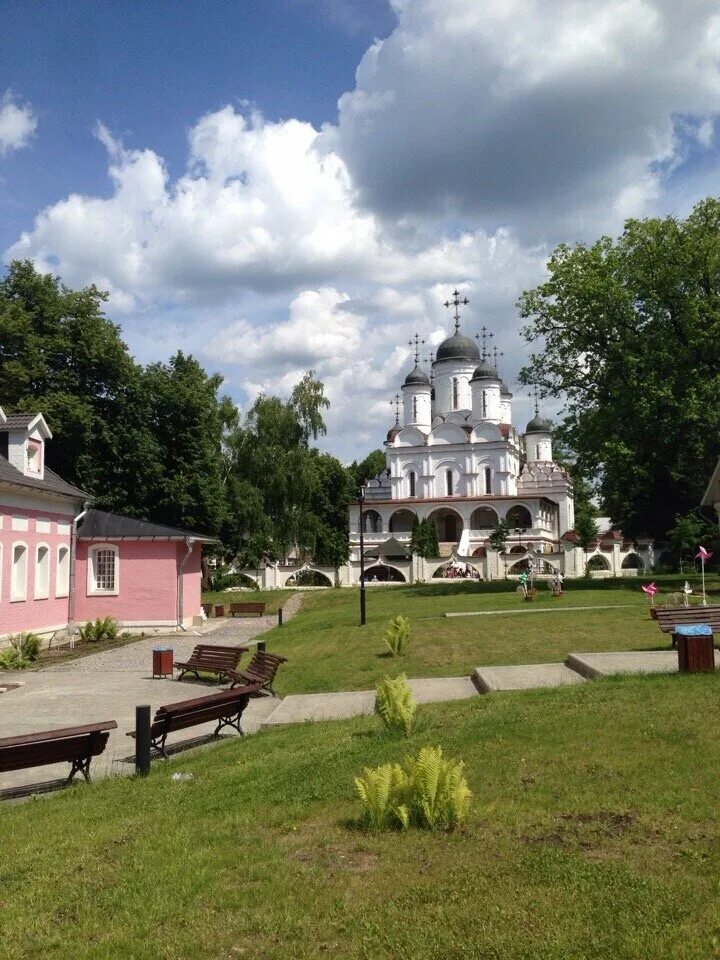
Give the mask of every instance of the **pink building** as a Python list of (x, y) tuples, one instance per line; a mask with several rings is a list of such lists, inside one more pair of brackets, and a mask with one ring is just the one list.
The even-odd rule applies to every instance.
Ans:
[(65, 481), (45, 466), (45, 443), (53, 437), (42, 414), (5, 414), (0, 407), (0, 641), (9, 634), (26, 631), (50, 634), (72, 624), (110, 615), (127, 627), (188, 627), (201, 615), (201, 545), (213, 542), (213, 538), (157, 524), (127, 518), (91, 508), (88, 495)]

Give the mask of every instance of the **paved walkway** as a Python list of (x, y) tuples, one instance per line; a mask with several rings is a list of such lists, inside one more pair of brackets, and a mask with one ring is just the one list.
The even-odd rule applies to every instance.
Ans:
[(579, 611), (591, 611), (637, 607), (637, 604), (608, 604), (604, 605), (570, 606), (553, 605), (546, 607), (532, 607), (520, 609), (504, 609), (477, 611), (445, 612), (444, 616), (448, 618), (478, 616), (505, 615), (517, 615)]
[[(152, 679), (152, 648), (159, 645), (173, 646), (177, 660), (190, 653), (201, 637), (206, 636), (209, 641), (240, 645), (250, 643), (277, 623), (277, 616), (250, 619), (227, 619), (216, 624), (211, 620), (196, 631), (165, 637), (156, 636), (35, 672), (0, 672), (0, 737), (115, 719), (119, 728), (112, 732), (105, 753), (93, 761), (92, 770), (94, 777), (133, 773), (134, 742), (125, 734), (135, 726), (135, 705), (150, 703), (154, 711), (162, 704), (175, 702), (219, 690), (217, 684), (191, 682), (180, 684), (174, 679)], [(67, 764), (0, 774), (0, 790), (67, 776)], [(268, 697), (252, 699), (243, 717), (243, 729), (249, 733), (256, 732), (265, 718), (276, 709), (278, 701)], [(185, 744), (197, 741), (199, 733), (207, 735), (214, 727), (210, 724), (172, 737), (173, 744)], [(296, 593), (284, 605), (284, 620), (296, 615), (302, 598)], [(2, 693), (4, 682), (21, 685)]]

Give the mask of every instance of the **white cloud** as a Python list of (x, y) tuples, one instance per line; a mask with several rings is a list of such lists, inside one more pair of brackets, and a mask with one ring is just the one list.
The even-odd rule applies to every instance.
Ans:
[(20, 105), (9, 91), (0, 100), (0, 157), (9, 153), (27, 146), (37, 126), (37, 119), (31, 107), (27, 105)]
[(675, 145), (674, 120), (680, 114), (708, 117), (720, 110), (718, 59), (720, 21), (715, 0), (682, 5), (670, 0), (504, 0), (402, 0), (395, 4), (400, 24), (388, 39), (369, 48), (358, 69), (355, 89), (339, 99), (339, 124), (326, 127), (324, 145), (343, 156), (365, 206), (391, 218), (441, 216), (510, 223), (524, 235), (554, 238), (569, 229), (573, 235), (622, 221), (622, 194), (637, 201), (639, 183), (647, 185), (648, 165), (671, 154)]

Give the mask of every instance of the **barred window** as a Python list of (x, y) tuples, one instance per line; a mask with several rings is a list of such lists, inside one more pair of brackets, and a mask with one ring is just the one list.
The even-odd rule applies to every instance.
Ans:
[(118, 593), (118, 548), (114, 546), (104, 546), (91, 549), (88, 573), (88, 585), (90, 593)]

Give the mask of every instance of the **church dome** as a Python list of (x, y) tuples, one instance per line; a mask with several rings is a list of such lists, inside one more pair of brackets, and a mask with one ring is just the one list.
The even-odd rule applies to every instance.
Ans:
[(445, 360), (456, 359), (471, 361), (472, 362), (480, 360), (479, 348), (475, 342), (457, 332), (442, 342), (437, 349), (436, 358), (436, 362)]
[(535, 433), (539, 432), (546, 433), (552, 433), (552, 425), (548, 420), (536, 414), (534, 418), (527, 424), (525, 433)]
[(472, 380), (489, 379), (499, 380), (500, 379), (497, 372), (490, 364), (487, 360), (482, 360), (480, 364), (473, 373)]
[(387, 436), (387, 442), (393, 442), (398, 435), (401, 431), (401, 428), (397, 424), (388, 431)]
[(421, 369), (416, 362), (415, 368), (405, 377), (404, 385), (417, 385), (430, 386), (430, 380), (426, 373)]
[(501, 380), (501, 396), (506, 397), (511, 397), (513, 396), (511, 392), (505, 382)]

